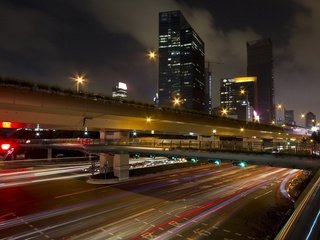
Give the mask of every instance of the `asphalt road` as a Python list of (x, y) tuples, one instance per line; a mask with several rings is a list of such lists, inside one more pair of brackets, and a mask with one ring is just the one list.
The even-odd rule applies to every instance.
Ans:
[[(283, 187), (289, 179), (301, 172), (297, 170), (278, 168), (250, 166), (245, 168), (241, 168), (226, 164), (222, 166), (208, 165), (151, 175), (112, 185), (92, 185), (86, 183), (87, 177), (82, 176), (80, 172), (61, 173), (61, 176), (72, 176), (72, 178), (60, 178), (56, 176), (41, 178), (36, 175), (28, 175), (28, 183), (0, 187), (0, 239), (162, 239), (260, 239), (268, 237), (268, 229), (261, 229), (261, 225), (269, 226), (264, 222), (267, 211), (276, 206), (288, 207), (290, 201)], [(0, 175), (0, 181), (4, 173), (3, 171)]]

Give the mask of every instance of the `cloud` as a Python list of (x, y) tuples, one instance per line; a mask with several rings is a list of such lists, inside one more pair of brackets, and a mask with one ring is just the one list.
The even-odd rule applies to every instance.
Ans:
[[(205, 9), (190, 7), (184, 4), (180, 4), (173, 0), (163, 0), (159, 1), (139, 0), (131, 1), (121, 0), (113, 1), (109, 0), (105, 1), (94, 0), (87, 3), (88, 8), (93, 14), (103, 25), (107, 31), (129, 35), (144, 46), (146, 50), (151, 49), (157, 49), (158, 45), (158, 16), (161, 11), (181, 10), (188, 21), (205, 43), (206, 60), (211, 62), (216, 82), (217, 83), (221, 77), (230, 77), (246, 74), (246, 42), (252, 40), (262, 38), (250, 28), (243, 30), (236, 30), (225, 32), (217, 27), (214, 22), (214, 17), (210, 12)], [(214, 94), (216, 100), (219, 99), (218, 86), (216, 83), (216, 90)]]
[(44, 29), (46, 28), (48, 29), (52, 27), (50, 20), (47, 16), (43, 14), (38, 11), (27, 8), (15, 8), (5, 3), (0, 3), (0, 28), (3, 34), (1, 34), (0, 43), (1, 48), (10, 51), (15, 51), (28, 50), (32, 51), (37, 50), (45, 51), (49, 52), (53, 52), (53, 45), (48, 41), (47, 36), (38, 34), (40, 28)]
[(319, 66), (320, 58), (320, 50), (319, 46), (320, 38), (320, 31), (319, 27), (320, 17), (320, 2), (316, 0), (295, 0), (303, 7), (301, 11), (296, 12), (290, 37), (289, 44), (286, 48), (277, 50), (281, 61), (277, 63), (276, 70), (276, 94), (278, 102), (285, 101), (282, 99), (287, 99), (287, 102), (283, 102), (287, 109), (294, 109), (296, 113), (296, 117), (300, 124), (304, 124), (298, 119), (298, 114), (312, 111), (319, 116), (319, 108), (320, 104), (319, 91), (319, 82), (320, 70)]
[(88, 2), (89, 8), (97, 18), (105, 27), (109, 31), (126, 34), (131, 36), (147, 48), (155, 50), (158, 46), (158, 14), (162, 11), (181, 10), (186, 18), (205, 43), (206, 49), (206, 59), (213, 62), (225, 62), (228, 74), (232, 76), (234, 70), (239, 71), (241, 65), (241, 70), (244, 74), (243, 70), (246, 63), (246, 42), (250, 40), (254, 40), (261, 37), (250, 28), (242, 31), (237, 30), (226, 32), (216, 27), (214, 23), (214, 16), (208, 11), (204, 9), (192, 8), (184, 4), (180, 4), (173, 0), (168, 0), (154, 1), (144, 0), (128, 1), (124, 0), (112, 1), (103, 1), (96, 0)]

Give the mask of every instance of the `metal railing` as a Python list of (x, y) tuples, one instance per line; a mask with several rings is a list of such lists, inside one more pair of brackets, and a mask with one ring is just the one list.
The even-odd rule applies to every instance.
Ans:
[[(273, 153), (286, 154), (305, 155), (320, 156), (320, 145), (312, 143), (290, 142), (285, 141), (283, 142), (274, 142), (252, 141), (226, 141), (216, 140), (212, 141), (202, 140), (196, 140), (176, 139), (172, 140), (168, 139), (157, 139), (149, 140), (142, 139), (116, 140), (106, 140), (87, 138), (70, 138), (66, 139), (34, 139), (29, 143), (38, 144), (63, 144), (68, 143), (86, 145), (109, 145), (128, 146), (147, 147), (167, 149), (173, 150), (176, 149), (195, 150), (212, 151), (252, 152), (261, 153)], [(21, 139), (20, 143), (25, 143), (25, 141)]]
[(278, 153), (287, 154), (308, 155), (312, 155), (316, 156), (319, 155), (320, 148), (319, 144), (302, 143), (282, 142), (270, 142), (246, 141), (210, 141), (188, 140), (163, 140), (159, 139), (155, 140), (148, 140), (134, 139), (130, 141), (107, 141), (106, 144), (109, 145), (125, 145), (145, 147), (150, 147), (168, 149), (181, 149), (192, 150), (215, 151), (230, 151), (253, 152)]

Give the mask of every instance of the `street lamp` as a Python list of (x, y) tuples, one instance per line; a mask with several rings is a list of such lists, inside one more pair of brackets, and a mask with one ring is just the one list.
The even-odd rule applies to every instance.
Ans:
[(276, 118), (275, 120), (277, 125), (283, 124), (281, 123), (285, 120), (280, 117), (282, 117), (281, 112), (281, 111), (283, 108), (283, 104), (279, 103), (278, 105), (277, 103), (275, 114), (275, 118)]
[(173, 105), (176, 106), (180, 106), (182, 102), (183, 101), (179, 98), (177, 97), (173, 99)]
[(156, 78), (156, 92), (154, 100), (157, 105), (158, 105), (159, 101), (158, 97), (159, 91), (159, 80), (158, 61), (157, 61), (159, 57), (159, 56), (156, 51), (152, 50), (150, 50), (147, 55), (149, 60), (153, 62), (155, 62), (156, 66), (155, 74)]
[(151, 60), (155, 60), (157, 58), (157, 54), (156, 51), (149, 51), (148, 54), (149, 59)]
[(227, 116), (228, 114), (228, 109), (227, 108), (223, 108), (221, 111), (221, 115), (223, 116)]
[(80, 91), (80, 85), (84, 84), (87, 80), (86, 78), (85, 80), (85, 74), (77, 74), (73, 77), (70, 78), (76, 82), (76, 92), (79, 93)]

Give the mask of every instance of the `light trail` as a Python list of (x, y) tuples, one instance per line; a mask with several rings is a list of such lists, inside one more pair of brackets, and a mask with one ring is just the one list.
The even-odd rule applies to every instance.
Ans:
[[(19, 170), (15, 172), (5, 173), (0, 173), (0, 188), (25, 185), (40, 182), (59, 180), (64, 179), (82, 177), (92, 175), (89, 173), (82, 173), (84, 169), (91, 165), (77, 165), (73, 166), (59, 167), (42, 169), (32, 170), (27, 170), (21, 171)], [(60, 174), (71, 174), (67, 176), (56, 176)], [(74, 172), (75, 174), (70, 175)]]
[[(114, 220), (105, 225), (101, 222), (94, 223), (99, 226), (76, 235), (72, 234), (73, 239), (105, 239), (109, 238), (138, 239), (142, 238), (171, 239), (174, 235), (186, 237), (182, 232), (191, 229), (197, 225), (199, 221), (205, 221), (209, 217), (250, 194), (288, 175), (289, 169), (277, 169), (266, 167), (250, 167), (251, 175), (244, 169), (232, 166), (223, 169), (219, 168), (191, 171), (179, 172), (164, 174), (164, 178), (145, 178), (146, 180), (138, 179), (136, 186), (128, 190), (117, 190), (116, 194), (103, 196), (97, 199), (78, 203), (65, 207), (7, 220), (0, 223), (0, 230), (23, 225), (23, 221), (32, 223), (37, 221), (65, 215), (63, 222), (53, 222), (48, 226), (37, 227), (38, 231), (31, 230), (15, 235), (10, 239), (28, 239), (45, 237), (41, 234), (52, 235), (77, 224), (85, 228), (85, 222), (94, 222), (98, 216), (113, 216)], [(152, 191), (151, 198), (147, 198), (153, 202), (147, 209), (141, 204), (141, 196), (147, 196)], [(55, 198), (74, 196), (87, 193), (91, 190), (62, 195)], [(112, 207), (111, 203), (121, 199), (129, 199), (133, 197), (134, 199)], [(126, 209), (127, 216), (121, 217), (116, 213), (122, 209)], [(81, 211), (91, 211), (85, 216), (80, 216)], [(94, 212), (98, 206), (103, 207), (99, 212)], [(221, 221), (229, 216), (224, 215), (220, 217)], [(101, 191), (110, 186), (97, 188)], [(198, 193), (191, 197), (190, 193)], [(45, 181), (44, 178), (37, 181)], [(90, 207), (94, 207), (92, 213)]]
[[(271, 172), (263, 174), (255, 179), (260, 179), (266, 178), (266, 180), (260, 183), (255, 183), (255, 185), (248, 186), (249, 181), (246, 179), (246, 188), (242, 189), (241, 191), (237, 191), (232, 194), (216, 199), (212, 202), (189, 211), (181, 215), (149, 229), (130, 239), (136, 240), (142, 238), (159, 239), (159, 240), (172, 238), (173, 234), (178, 234), (191, 226), (195, 224), (199, 221), (225, 207), (245, 197), (249, 194), (254, 192), (269, 184), (279, 177), (268, 179), (272, 175), (276, 175), (284, 171), (289, 171), (286, 169), (277, 169)], [(164, 231), (165, 227), (170, 228), (170, 232), (167, 228), (163, 234), (159, 235), (154, 235), (158, 230)], [(188, 219), (188, 217), (192, 216), (198, 214), (200, 215)], [(230, 187), (234, 189), (234, 186)]]

